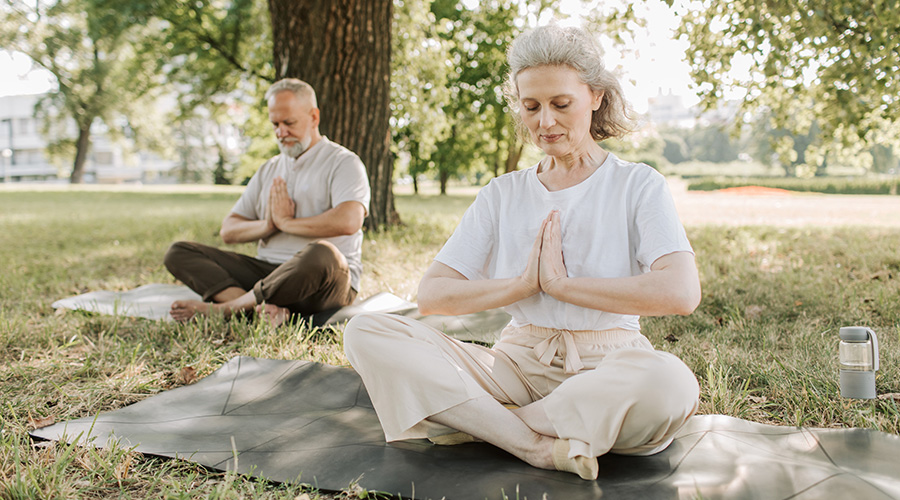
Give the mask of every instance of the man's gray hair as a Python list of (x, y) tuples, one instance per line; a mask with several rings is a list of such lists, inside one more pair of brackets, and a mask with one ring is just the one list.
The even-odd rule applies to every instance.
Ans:
[(590, 133), (597, 142), (612, 137), (622, 137), (634, 129), (630, 108), (624, 97), (619, 81), (603, 64), (602, 51), (596, 39), (583, 29), (575, 27), (562, 27), (554, 25), (548, 25), (527, 31), (518, 36), (512, 43), (507, 54), (510, 71), (505, 90), (508, 101), (515, 110), (519, 108), (518, 97), (517, 77), (520, 72), (529, 68), (541, 66), (568, 66), (576, 71), (581, 81), (589, 86), (594, 93), (604, 93), (599, 109), (593, 112)]
[(317, 109), (317, 101), (315, 91), (310, 84), (295, 78), (286, 78), (273, 83), (264, 95), (267, 101), (276, 94), (282, 91), (290, 91), (294, 93), (296, 97), (302, 100), (309, 99), (312, 107)]

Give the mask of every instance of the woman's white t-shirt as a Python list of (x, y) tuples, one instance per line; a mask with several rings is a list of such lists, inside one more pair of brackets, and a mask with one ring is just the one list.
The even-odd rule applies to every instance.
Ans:
[[(549, 191), (538, 179), (536, 166), (497, 177), (481, 190), (456, 229), (435, 259), (459, 272), (469, 280), (513, 278), (522, 274), (541, 223), (552, 210), (560, 210), (563, 257), (569, 277), (588, 277), (609, 278), (635, 276), (649, 271), (651, 264), (660, 257), (678, 251), (693, 252), (677, 213), (664, 177), (649, 166), (623, 161), (610, 153), (605, 161), (589, 178), (574, 186), (558, 191)], [(640, 329), (638, 316), (611, 313), (564, 303), (542, 292), (503, 308), (513, 316), (512, 324), (519, 326), (528, 324), (568, 330)]]

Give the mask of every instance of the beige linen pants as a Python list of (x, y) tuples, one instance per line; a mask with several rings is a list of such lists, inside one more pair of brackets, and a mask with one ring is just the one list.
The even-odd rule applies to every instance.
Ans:
[(675, 433), (697, 409), (700, 388), (691, 370), (674, 355), (656, 350), (640, 332), (628, 330), (578, 331), (559, 330), (530, 326), (505, 328), (493, 349), (459, 341), (415, 320), (397, 315), (368, 313), (353, 317), (344, 330), (344, 344), (347, 357), (364, 382), (388, 441), (432, 437), (453, 432), (447, 427), (428, 421), (428, 417), (475, 398), (490, 395), (501, 403), (522, 406), (544, 398), (546, 412), (559, 437), (570, 439), (570, 456), (599, 456), (610, 451), (622, 454), (647, 455), (660, 451), (670, 444)]

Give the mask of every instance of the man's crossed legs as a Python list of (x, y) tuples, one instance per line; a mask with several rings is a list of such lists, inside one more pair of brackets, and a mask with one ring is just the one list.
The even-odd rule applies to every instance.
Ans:
[(313, 242), (282, 264), (271, 263), (248, 256), (192, 242), (173, 243), (166, 254), (164, 261), (167, 268), (174, 276), (200, 295), (203, 300), (180, 300), (173, 303), (170, 313), (175, 320), (185, 321), (197, 314), (221, 313), (227, 317), (237, 313), (254, 310), (274, 325), (281, 324), (293, 314), (310, 315), (323, 310), (346, 306), (353, 302), (357, 293), (350, 285), (350, 274), (346, 259), (334, 245), (326, 241)]

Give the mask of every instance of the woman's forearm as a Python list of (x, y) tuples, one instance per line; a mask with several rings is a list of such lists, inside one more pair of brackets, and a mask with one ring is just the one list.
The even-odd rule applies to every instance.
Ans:
[(700, 285), (692, 253), (680, 252), (662, 257), (653, 265), (650, 272), (637, 276), (617, 278), (562, 278), (545, 287), (544, 291), (558, 300), (583, 307), (614, 313), (647, 316), (657, 316), (673, 314), (688, 315), (696, 308), (700, 301)]
[(520, 277), (506, 279), (468, 280), (461, 276), (457, 277), (427, 273), (418, 288), (418, 307), (422, 314), (462, 315), (506, 306), (535, 294), (537, 290), (529, 285)]

